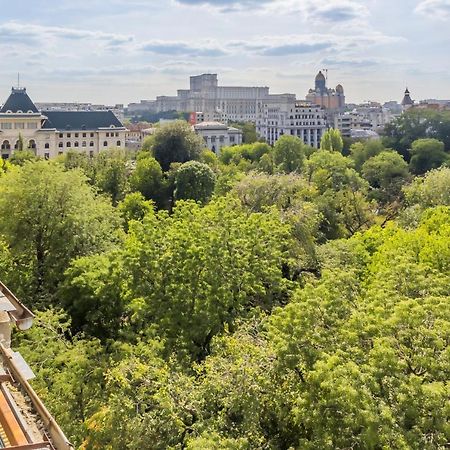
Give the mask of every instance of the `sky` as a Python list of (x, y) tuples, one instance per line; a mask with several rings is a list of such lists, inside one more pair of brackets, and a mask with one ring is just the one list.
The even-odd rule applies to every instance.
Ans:
[(136, 102), (142, 99), (152, 99), (159, 95), (175, 95), (177, 89), (188, 89), (190, 75), (217, 73), (220, 85), (269, 86), (271, 93), (293, 93), (302, 100), (314, 83), (314, 78), (319, 69), (328, 69), (328, 85), (333, 88), (339, 83), (343, 84), (348, 102), (401, 100), (405, 86), (409, 87), (413, 99), (450, 99), (450, 0), (145, 0), (61, 0), (55, 1), (33, 0), (0, 0), (0, 104), (6, 99), (20, 72), (21, 83), (35, 102), (75, 101), (112, 104)]

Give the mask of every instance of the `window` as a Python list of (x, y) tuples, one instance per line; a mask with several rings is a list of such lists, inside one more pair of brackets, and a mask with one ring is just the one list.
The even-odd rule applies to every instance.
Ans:
[(82, 133), (82, 137), (86, 137), (86, 133)]
[(61, 142), (59, 142), (58, 146), (59, 148), (63, 148), (63, 143)]
[(86, 147), (87, 145), (86, 141), (83, 141), (82, 143), (82, 147)]
[(31, 123), (27, 123), (27, 129), (37, 129), (38, 127), (36, 122), (29, 122)]
[(91, 132), (90, 135), (90, 137), (94, 137), (94, 133)]
[(10, 142), (8, 140), (4, 140), (1, 146), (2, 151), (3, 150), (10, 150), (11, 146), (10, 147)]
[(66, 147), (71, 147), (71, 142), (67, 142), (66, 145)]
[(109, 133), (107, 131), (106, 136), (107, 137), (109, 137)]
[(117, 131), (115, 134), (116, 137), (119, 137), (119, 133)]
[(63, 153), (63, 151), (59, 151), (58, 154), (58, 155), (62, 155)]
[(230, 140), (231, 143), (234, 143), (235, 141), (235, 137), (234, 136), (230, 136), (229, 140)]
[(24, 129), (24, 125), (26, 124), (23, 123), (15, 123), (14, 126), (15, 129)]
[(44, 145), (45, 149), (49, 149), (50, 147), (49, 143), (45, 143), (45, 147)]
[(71, 133), (67, 133), (67, 138), (71, 138)]
[(63, 133), (59, 133), (59, 138), (63, 138)]
[(89, 145), (91, 146), (89, 147), (93, 147), (94, 146), (94, 142), (92, 140)]
[(49, 159), (50, 154), (49, 153), (45, 153), (44, 155), (44, 159), (47, 160)]
[(78, 138), (79, 137), (79, 133), (75, 133), (75, 138)]
[(119, 141), (121, 140), (117, 141), (116, 146), (120, 147), (121, 145), (121, 141)]
[(2, 159), (8, 159), (9, 158), (9, 154), (2, 154)]
[(92, 158), (94, 156), (94, 152), (91, 150), (89, 153), (90, 158)]
[(77, 140), (74, 144), (74, 147), (79, 147), (79, 143)]
[(103, 144), (104, 147), (107, 147), (108, 146), (108, 142), (106, 141), (104, 141)]
[(34, 140), (30, 140), (28, 144), (28, 148), (31, 149), (36, 149), (36, 142)]
[(1, 123), (1, 128), (4, 129), (12, 129), (12, 123)]

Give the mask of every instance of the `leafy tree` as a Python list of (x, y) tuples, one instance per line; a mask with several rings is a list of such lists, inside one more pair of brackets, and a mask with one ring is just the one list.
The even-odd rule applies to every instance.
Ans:
[(276, 142), (273, 149), (273, 160), (275, 165), (282, 171), (286, 173), (295, 172), (299, 172), (302, 167), (305, 158), (304, 145), (302, 141), (298, 138), (293, 136), (283, 135)]
[(215, 172), (219, 170), (219, 160), (216, 154), (213, 152), (207, 149), (208, 150), (203, 150), (200, 155), (200, 162), (201, 162), (208, 165)]
[(320, 228), (322, 239), (334, 239), (348, 236), (369, 227), (373, 222), (373, 215), (372, 208), (367, 199), (368, 184), (353, 168), (353, 161), (339, 153), (325, 150), (319, 150), (311, 155), (307, 161), (303, 171), (308, 181), (315, 186), (319, 194), (314, 202), (322, 216)]
[(54, 292), (72, 258), (100, 251), (108, 247), (115, 241), (118, 218), (110, 205), (103, 198), (96, 196), (93, 190), (86, 182), (85, 176), (78, 170), (66, 171), (59, 165), (43, 161), (28, 163), (16, 170), (8, 172), (0, 178), (0, 232), (11, 251), (16, 269), (16, 279), (13, 284), (13, 288), (20, 293), (24, 293), (35, 302), (40, 295)]
[(108, 339), (117, 338), (121, 328), (125, 307), (120, 295), (120, 291), (118, 271), (121, 270), (121, 264), (108, 254), (101, 254), (74, 260), (66, 271), (64, 280), (59, 287), (58, 296), (60, 303), (71, 317), (72, 331), (86, 333), (92, 337), (96, 337), (104, 341)]
[(418, 139), (412, 143), (410, 154), (411, 152), (410, 166), (413, 173), (422, 174), (428, 171), (439, 167), (449, 159), (449, 157), (444, 150), (444, 143), (435, 139)]
[(201, 152), (205, 146), (202, 138), (196, 135), (188, 123), (181, 121), (177, 121), (163, 126), (156, 130), (154, 135), (151, 138), (150, 148), (154, 157), (160, 164), (164, 171), (170, 170), (170, 163), (177, 162), (183, 163), (192, 160), (198, 160)]
[(243, 138), (242, 140), (244, 144), (252, 144), (258, 141), (258, 137), (255, 124), (251, 122), (239, 122), (235, 123), (231, 123), (231, 126), (235, 127), (239, 129), (243, 132)]
[(369, 139), (362, 142), (357, 142), (351, 145), (350, 150), (350, 157), (354, 162), (354, 168), (360, 172), (363, 165), (367, 160), (377, 155), (383, 151), (387, 150), (384, 146), (380, 140), (373, 139)]
[(203, 203), (208, 202), (211, 197), (214, 190), (215, 182), (215, 174), (208, 165), (195, 161), (190, 161), (182, 165), (177, 172), (175, 178), (175, 190), (174, 194), (176, 199), (191, 199)]
[(117, 208), (123, 220), (124, 227), (125, 231), (128, 231), (129, 225), (132, 220), (142, 221), (146, 214), (153, 210), (154, 206), (153, 201), (147, 201), (143, 195), (139, 192), (132, 192), (134, 193), (127, 194), (124, 199), (119, 203)]
[(44, 312), (38, 312), (33, 327), (23, 333), (17, 333), (13, 335), (14, 346), (24, 357), (36, 376), (31, 382), (38, 394), (55, 417), (70, 441), (76, 445), (81, 443), (81, 438), (84, 432), (84, 421), (93, 414), (102, 403), (103, 391), (103, 373), (107, 365), (103, 350), (96, 339), (86, 339), (79, 335), (73, 336), (70, 332), (70, 321), (64, 311), (48, 310)]
[(372, 197), (384, 204), (396, 200), (401, 192), (402, 187), (405, 183), (409, 176), (408, 167), (402, 156), (395, 152), (391, 151), (382, 151), (382, 152), (366, 161), (362, 167), (362, 175), (368, 181), (372, 188)]
[(23, 149), (17, 150), (15, 150), (9, 159), (9, 162), (12, 164), (22, 166), (27, 162), (30, 161), (35, 161), (39, 159), (31, 150)]
[(450, 150), (450, 112), (446, 111), (438, 111), (419, 109), (413, 108), (404, 113), (385, 127), (383, 141), (386, 146), (394, 149), (400, 153), (409, 162), (410, 155), (409, 150), (415, 140), (420, 139), (433, 138), (444, 142), (445, 149)]
[(150, 156), (145, 158), (141, 156), (136, 163), (136, 167), (130, 177), (129, 181), (131, 190), (134, 191), (139, 192), (148, 200), (152, 200), (161, 208), (167, 203), (166, 196), (166, 188), (161, 167), (156, 159)]
[(98, 154), (95, 158), (95, 185), (103, 192), (110, 195), (114, 206), (116, 206), (119, 201), (123, 199), (128, 189), (128, 159), (126, 155), (122, 150), (118, 149), (113, 150), (109, 149)]
[(320, 146), (322, 150), (334, 151), (342, 153), (343, 147), (343, 142), (341, 134), (339, 130), (331, 128), (324, 133), (321, 139)]
[(404, 187), (404, 191), (408, 206), (418, 205), (423, 209), (443, 205), (450, 206), (450, 168), (443, 167), (439, 169), (432, 170), (423, 177), (416, 177), (410, 185)]
[[(111, 279), (110, 283), (121, 288), (121, 296), (130, 316), (123, 324), (132, 322), (132, 328), (141, 333), (163, 339), (167, 351), (174, 351), (182, 358), (202, 359), (208, 354), (211, 339), (226, 327), (232, 327), (235, 320), (251, 307), (271, 308), (274, 303), (284, 296), (287, 285), (283, 278), (282, 268), (290, 240), (289, 226), (280, 222), (277, 211), (255, 214), (241, 211), (236, 202), (223, 199), (203, 207), (192, 202), (178, 202), (171, 216), (164, 212), (146, 214), (142, 224), (134, 222), (123, 251), (111, 254), (111, 267), (124, 267), (118, 272), (119, 280)], [(92, 294), (96, 289), (97, 281), (87, 275), (83, 277), (82, 289), (76, 289), (77, 304), (92, 304)], [(104, 287), (108, 293), (113, 287)], [(91, 278), (94, 284), (89, 286)]]

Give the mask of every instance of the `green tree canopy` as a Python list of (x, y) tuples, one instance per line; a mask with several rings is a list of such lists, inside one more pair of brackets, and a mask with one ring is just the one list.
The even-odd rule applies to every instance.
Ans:
[(140, 157), (136, 162), (136, 166), (131, 175), (129, 180), (131, 191), (139, 192), (148, 200), (152, 200), (156, 203), (158, 207), (163, 207), (165, 202), (166, 187), (163, 177), (163, 173), (160, 165), (156, 159), (148, 155), (147, 157)]
[(411, 154), (410, 165), (412, 172), (418, 174), (423, 174), (428, 171), (439, 167), (444, 163), (449, 160), (449, 156), (444, 149), (444, 143), (436, 139), (426, 138), (428, 139), (418, 139), (412, 143), (410, 153)]
[(303, 165), (305, 157), (304, 144), (299, 138), (293, 136), (283, 135), (276, 142), (273, 149), (273, 160), (278, 169), (286, 173), (295, 172), (299, 172)]
[(184, 199), (191, 199), (203, 203), (208, 202), (211, 197), (214, 190), (215, 182), (215, 175), (211, 168), (206, 164), (195, 161), (191, 161), (183, 164), (177, 171), (175, 177), (175, 190), (174, 195), (177, 200)]
[(334, 151), (342, 153), (343, 147), (343, 142), (341, 134), (339, 130), (331, 128), (324, 133), (321, 139), (320, 146), (322, 150)]
[(54, 292), (72, 258), (104, 250), (117, 239), (118, 216), (105, 198), (97, 196), (91, 187), (87, 184), (85, 176), (78, 170), (65, 171), (60, 165), (43, 161), (33, 163), (29, 163), (0, 177), (0, 233), (11, 250), (16, 268), (13, 286), (19, 293), (25, 293), (29, 301), (36, 301), (41, 294)]
[(171, 163), (178, 162), (183, 163), (191, 160), (195, 160), (199, 159), (200, 153), (205, 147), (203, 139), (196, 134), (188, 123), (183, 121), (175, 121), (175, 122), (164, 125), (157, 129), (151, 139), (149, 146), (154, 157), (159, 163), (164, 171), (169, 170)]
[(383, 151), (377, 155), (372, 157), (365, 162), (362, 167), (362, 175), (369, 183), (372, 188), (372, 197), (384, 204), (391, 202), (398, 198), (402, 188), (409, 176), (408, 166), (400, 154), (392, 151)]

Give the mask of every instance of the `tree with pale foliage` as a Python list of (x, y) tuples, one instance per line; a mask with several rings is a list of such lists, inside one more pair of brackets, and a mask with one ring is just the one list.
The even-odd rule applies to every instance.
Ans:
[(341, 153), (343, 149), (343, 142), (341, 134), (339, 130), (331, 128), (324, 133), (321, 139), (320, 146), (321, 149), (324, 150), (340, 152)]

